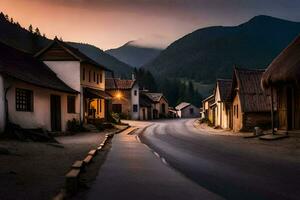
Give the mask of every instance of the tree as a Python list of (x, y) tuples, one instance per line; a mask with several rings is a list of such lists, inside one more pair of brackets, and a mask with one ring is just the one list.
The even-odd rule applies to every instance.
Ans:
[(39, 28), (37, 27), (35, 30), (35, 34), (39, 36), (41, 35)]
[(33, 27), (30, 23), (28, 30), (29, 30), (29, 32), (33, 33)]
[(9, 17), (6, 13), (5, 18), (8, 22), (9, 21)]
[(10, 20), (11, 23), (14, 23), (14, 21), (12, 17)]

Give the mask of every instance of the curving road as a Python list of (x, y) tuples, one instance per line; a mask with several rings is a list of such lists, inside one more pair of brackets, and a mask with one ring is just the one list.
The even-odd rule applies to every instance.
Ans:
[(256, 139), (246, 139), (239, 137), (210, 135), (204, 132), (199, 131), (193, 127), (193, 120), (189, 119), (183, 119), (181, 120), (169, 120), (153, 122), (140, 136), (141, 141), (147, 145), (155, 151), (168, 162), (168, 164), (201, 186), (227, 199), (247, 199), (251, 200), (266, 199), (300, 199), (300, 160), (298, 152), (294, 154), (286, 150), (282, 151), (274, 145), (279, 143), (272, 144), (259, 141)]

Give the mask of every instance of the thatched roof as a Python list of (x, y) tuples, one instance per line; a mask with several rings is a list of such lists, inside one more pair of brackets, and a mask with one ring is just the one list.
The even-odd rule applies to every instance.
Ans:
[(239, 94), (241, 104), (241, 108), (243, 112), (268, 112), (271, 110), (270, 95), (264, 92), (261, 87), (260, 84), (262, 75), (264, 72), (264, 70), (256, 69), (245, 69), (235, 68), (234, 71), (233, 81), (232, 88), (232, 93), (234, 94), (236, 87)]
[(265, 89), (275, 84), (290, 83), (300, 86), (300, 36), (298, 36), (291, 44), (278, 55), (268, 67), (264, 74), (263, 74), (261, 82), (263, 87)]

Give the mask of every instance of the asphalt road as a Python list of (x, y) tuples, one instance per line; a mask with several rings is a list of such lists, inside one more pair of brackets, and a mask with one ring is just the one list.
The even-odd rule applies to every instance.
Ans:
[[(194, 120), (167, 120), (154, 122), (140, 136), (141, 141), (151, 148), (167, 161), (170, 166), (198, 184), (200, 186), (226, 199), (247, 199), (251, 200), (266, 199), (300, 199), (300, 159), (297, 154), (293, 155), (288, 151), (282, 151), (273, 144), (247, 142), (251, 140), (239, 137), (210, 135), (195, 129), (192, 124)], [(253, 141), (257, 139), (250, 139)]]

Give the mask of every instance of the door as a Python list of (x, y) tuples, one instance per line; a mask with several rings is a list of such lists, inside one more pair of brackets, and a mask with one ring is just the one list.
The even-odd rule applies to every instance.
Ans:
[(50, 99), (51, 119), (51, 129), (53, 132), (57, 131), (61, 131), (61, 97), (57, 95), (51, 95)]
[(144, 107), (142, 110), (143, 116), (143, 120), (146, 120), (146, 112)]

